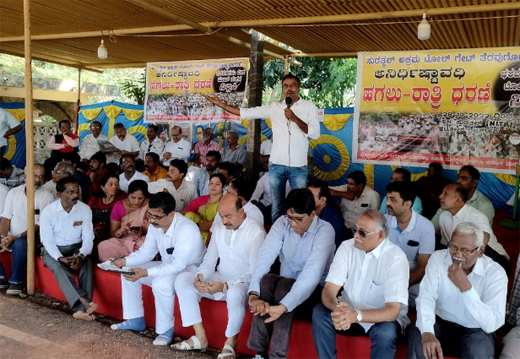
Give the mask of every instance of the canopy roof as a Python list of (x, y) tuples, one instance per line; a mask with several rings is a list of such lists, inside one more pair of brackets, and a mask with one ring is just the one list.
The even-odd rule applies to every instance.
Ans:
[[(84, 68), (144, 66), (146, 62), (238, 57), (249, 57), (250, 28), (275, 40), (264, 44), (265, 56), (281, 58), (285, 55), (295, 56), (340, 57), (354, 56), (361, 51), (388, 51), (512, 46), (520, 46), (520, 1), (515, 0), (234, 0), (31, 0), (32, 57), (36, 59)], [(24, 56), (23, 0), (1, 0), (0, 5), (0, 52)], [(432, 30), (430, 41), (417, 40), (417, 27), (426, 11)], [(104, 60), (97, 59), (97, 49), (103, 34), (109, 57)], [(278, 42), (288, 45), (295, 50), (280, 47)]]

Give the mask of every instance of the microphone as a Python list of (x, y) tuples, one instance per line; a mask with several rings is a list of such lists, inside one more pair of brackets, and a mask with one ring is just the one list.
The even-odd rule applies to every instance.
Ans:
[(285, 100), (286, 106), (287, 104), (287, 109), (289, 109), (291, 104), (292, 104), (292, 98), (290, 97), (286, 97)]

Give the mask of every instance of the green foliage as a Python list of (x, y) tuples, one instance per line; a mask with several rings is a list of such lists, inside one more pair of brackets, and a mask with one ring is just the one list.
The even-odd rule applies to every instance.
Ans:
[[(315, 103), (317, 107), (323, 108), (347, 107), (352, 105), (354, 101), (354, 92), (356, 83), (357, 67), (357, 59), (321, 59), (309, 57), (298, 59), (302, 64), (301, 68), (292, 64), (289, 71), (300, 78), (301, 82), (301, 95), (302, 97)], [(264, 79), (264, 102), (269, 102), (273, 100), (273, 97), (279, 97), (281, 93), (281, 80), (284, 75), (284, 62), (279, 60), (271, 60), (265, 64), (263, 73)]]
[(123, 81), (121, 85), (121, 89), (125, 95), (134, 100), (140, 105), (144, 105), (145, 97), (146, 93), (145, 88), (146, 90), (146, 72), (143, 70), (140, 78), (136, 80), (134, 79)]

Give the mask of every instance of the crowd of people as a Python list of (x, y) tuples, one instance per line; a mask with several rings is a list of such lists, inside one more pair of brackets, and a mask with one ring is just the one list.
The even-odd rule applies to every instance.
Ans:
[[(368, 336), (371, 341), (371, 358), (394, 358), (397, 341), (407, 336), (408, 358), (442, 358), (444, 354), (469, 358), (493, 358), (495, 354), (495, 332), (506, 323), (514, 328), (504, 339), (503, 358), (512, 358), (520, 352), (520, 263), (517, 263), (512, 297), (507, 305), (507, 284), (511, 269), (508, 255), (493, 233), (492, 224), (495, 212), (490, 202), (478, 188), (481, 173), (471, 165), (460, 167), (456, 184), (442, 177), (442, 164), (431, 163), (426, 176), (412, 183), (409, 170), (396, 168), (389, 182), (384, 199), (368, 185), (363, 171), (350, 172), (346, 186), (330, 187), (325, 183), (308, 179), (307, 166), (308, 139), (320, 136), (316, 106), (299, 98), (300, 84), (298, 77), (287, 75), (282, 82), (284, 101), (249, 109), (228, 105), (216, 96), (204, 96), (210, 103), (243, 118), (271, 118), (274, 133), (269, 150), (263, 146), (260, 160), (266, 170), (256, 185), (244, 178), (245, 154), (237, 142), (237, 133), (230, 132), (226, 149), (215, 143), (211, 129), (206, 129), (194, 149), (196, 162), (188, 167), (189, 148), (182, 140), (182, 128), (174, 126), (169, 143), (159, 143), (157, 126), (151, 125), (144, 143), (139, 144), (121, 124), (114, 124), (115, 137), (107, 140), (118, 149), (108, 156), (97, 148), (97, 139), (103, 140), (100, 122), (91, 122), (91, 133), (81, 145), (66, 120), (59, 123), (60, 134), (48, 141), (53, 154), (45, 164), (33, 164), (35, 179), (29, 179), (6, 159), (0, 158), (0, 250), (12, 252), (11, 277), (7, 279), (0, 261), (0, 285), (10, 296), (23, 292), (27, 252), (26, 181), (35, 181), (35, 221), (44, 265), (53, 273), (76, 319), (93, 321), (98, 304), (92, 301), (95, 262), (104, 262), (121, 269), (123, 322), (110, 326), (114, 330), (142, 331), (146, 328), (141, 286), (151, 286), (154, 296), (157, 335), (153, 345), (170, 345), (175, 351), (203, 351), (209, 346), (198, 302), (202, 297), (227, 303), (228, 318), (221, 358), (235, 358), (238, 335), (248, 335), (247, 345), (262, 358), (287, 358), (294, 319), (311, 321), (315, 347), (320, 358), (336, 358), (336, 333), (348, 336)], [(174, 342), (174, 300), (177, 295), (183, 327), (192, 326), (196, 334), (181, 342)], [(254, 314), (249, 333), (240, 333), (246, 310)], [(409, 310), (417, 313), (416, 321), (410, 324)], [(71, 273), (78, 273), (77, 283)], [(144, 166), (139, 172), (139, 159)]]

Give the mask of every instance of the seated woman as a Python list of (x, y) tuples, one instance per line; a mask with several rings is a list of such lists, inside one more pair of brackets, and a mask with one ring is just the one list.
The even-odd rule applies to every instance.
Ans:
[(134, 180), (129, 185), (127, 198), (116, 203), (112, 210), (110, 218), (110, 234), (112, 238), (101, 242), (98, 247), (99, 258), (101, 262), (117, 256), (126, 256), (140, 248), (145, 239), (149, 223), (146, 213), (148, 209), (149, 194), (146, 181), (140, 180)]
[(219, 202), (223, 195), (223, 190), (226, 184), (226, 179), (222, 174), (216, 173), (211, 175), (209, 181), (209, 190), (210, 194), (201, 196), (192, 201), (181, 213), (195, 222), (198, 226), (205, 244), (207, 244), (208, 235), (214, 219), (218, 211)]
[(97, 193), (89, 200), (88, 204), (92, 211), (95, 240), (99, 242), (99, 241), (107, 239), (110, 237), (110, 217), (112, 209), (117, 202), (126, 198), (126, 194), (120, 190), (119, 183), (119, 178), (116, 174), (108, 173), (101, 177), (100, 182), (101, 190)]

